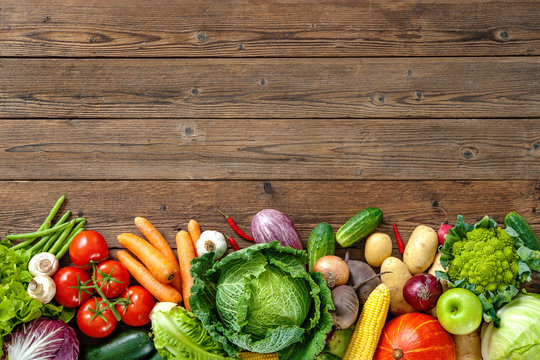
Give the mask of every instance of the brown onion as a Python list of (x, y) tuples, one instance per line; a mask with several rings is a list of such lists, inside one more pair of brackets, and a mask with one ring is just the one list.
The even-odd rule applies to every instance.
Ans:
[(337, 256), (333, 255), (327, 255), (320, 258), (314, 265), (313, 272), (320, 272), (325, 279), (328, 287), (332, 289), (337, 286), (346, 284), (349, 278), (349, 269), (347, 265), (344, 260)]

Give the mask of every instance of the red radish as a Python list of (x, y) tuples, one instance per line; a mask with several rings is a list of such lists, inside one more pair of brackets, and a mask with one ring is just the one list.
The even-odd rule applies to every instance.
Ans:
[(403, 288), (403, 296), (409, 304), (418, 310), (424, 311), (432, 309), (436, 305), (438, 300), (442, 293), (442, 285), (437, 281), (436, 277), (430, 274), (422, 273), (424, 274), (418, 274), (409, 279), (405, 284)]
[(448, 235), (449, 230), (453, 228), (453, 226), (449, 224), (442, 224), (438, 230), (437, 233), (438, 237), (438, 241), (439, 245), (444, 245), (444, 238), (447, 233)]

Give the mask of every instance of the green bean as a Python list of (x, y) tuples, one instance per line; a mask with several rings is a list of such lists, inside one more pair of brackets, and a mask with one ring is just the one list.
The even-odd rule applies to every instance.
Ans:
[(56, 225), (48, 229), (43, 230), (32, 233), (18, 234), (7, 235), (5, 239), (10, 240), (17, 240), (33, 238), (33, 239), (54, 233), (55, 232), (66, 227), (68, 223), (57, 225)]
[(50, 228), (52, 221), (56, 215), (59, 209), (63, 203), (65, 199), (65, 197), (63, 194), (57, 201), (51, 210), (49, 214), (44, 222), (37, 231), (45, 230), (49, 228)]
[(17, 244), (17, 245), (11, 247), (12, 250), (17, 250), (25, 247), (33, 242), (37, 238), (31, 238), (22, 242)]
[(69, 249), (71, 243), (75, 236), (79, 234), (80, 232), (84, 231), (84, 227), (85, 221), (79, 223), (72, 231), (67, 241), (62, 245), (61, 249), (57, 252), (56, 257), (57, 257), (59, 261), (65, 254)]
[(47, 252), (53, 245), (62, 233), (60, 230), (59, 232), (52, 234), (40, 251), (43, 252)]
[[(30, 249), (31, 254), (36, 254), (40, 252), (40, 250), (48, 241), (53, 235), (54, 234), (50, 234), (43, 237), (33, 246)], [(68, 210), (58, 221), (55, 225), (60, 225), (64, 223), (70, 215), (72, 213)]]
[(63, 243), (64, 241), (71, 231), (75, 223), (74, 220), (73, 220), (66, 224), (68, 224), (59, 237), (55, 242), (49, 252), (55, 254)]

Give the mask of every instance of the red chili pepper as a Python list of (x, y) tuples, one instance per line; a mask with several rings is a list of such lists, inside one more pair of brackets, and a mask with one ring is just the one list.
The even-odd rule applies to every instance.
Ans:
[(228, 240), (229, 244), (230, 244), (234, 251), (237, 251), (241, 249), (239, 247), (235, 240), (231, 237), (229, 237)]
[(398, 231), (397, 226), (394, 222), (393, 226), (395, 234), (398, 247), (400, 254), (403, 254), (404, 252), (404, 245), (401, 237)]
[(233, 219), (224, 213), (219, 210), (218, 211), (219, 213), (224, 216), (232, 229), (242, 238), (249, 241), (254, 242), (254, 239), (239, 228), (239, 226), (235, 223)]

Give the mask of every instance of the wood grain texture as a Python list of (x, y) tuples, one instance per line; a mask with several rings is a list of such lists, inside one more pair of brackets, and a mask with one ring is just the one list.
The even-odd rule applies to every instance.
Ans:
[(353, 59), (155, 59), (151, 61), (138, 59), (0, 59), (0, 118), (36, 117), (69, 118), (76, 117), (123, 118), (259, 118), (438, 117), (458, 118), (463, 117), (538, 117), (540, 113), (540, 57), (500, 58), (410, 58), (388, 59), (375, 58)]
[[(392, 235), (391, 225), (397, 223), (405, 243), (416, 225), (423, 224), (437, 228), (446, 218), (442, 208), (447, 212), (449, 221), (453, 221), (458, 214), (463, 214), (468, 222), (475, 222), (486, 214), (493, 216), (497, 222), (502, 222), (507, 212), (513, 210), (523, 215), (536, 232), (540, 232), (540, 181), (286, 181), (96, 181), (2, 181), (0, 185), (0, 210), (1, 238), (10, 233), (28, 232), (39, 226), (58, 197), (64, 193), (68, 198), (64, 208), (69, 209), (77, 216), (84, 216), (87, 220), (89, 229), (97, 230), (105, 236), (111, 248), (120, 248), (115, 237), (122, 232), (137, 232), (133, 220), (135, 216), (143, 216), (149, 219), (162, 233), (174, 248), (174, 236), (179, 229), (185, 229), (190, 218), (198, 219), (203, 229), (214, 229), (230, 235), (234, 234), (217, 210), (221, 210), (232, 216), (244, 230), (248, 231), (252, 216), (263, 208), (275, 208), (287, 213), (297, 227), (304, 245), (310, 232), (317, 223), (325, 220), (336, 230), (352, 216), (365, 207), (378, 206), (383, 210), (384, 216), (380, 230)], [(359, 243), (352, 252), (354, 258), (363, 258), (363, 246)], [(248, 246), (248, 242), (238, 239), (238, 243), (243, 247)], [(344, 255), (344, 250), (338, 250), (338, 255)], [(540, 283), (534, 290), (540, 292)], [(398, 254), (396, 245), (393, 254)]]
[(390, 123), (380, 119), (287, 120), (221, 119), (128, 119), (80, 120), (3, 120), (0, 127), (0, 180), (17, 179), (178, 179), (322, 179), (326, 180), (347, 179), (395, 180), (418, 179), (540, 179), (540, 119), (420, 119), (399, 119)]
[(137, 2), (126, 0), (56, 0), (25, 2), (18, 0), (3, 0), (1, 6), (0, 56), (95, 56), (138, 57), (271, 56), (426, 56), (487, 55), (540, 55), (540, 8), (535, 0), (485, 1), (374, 1), (336, 0), (280, 1), (218, 0), (178, 1), (168, 0)]

